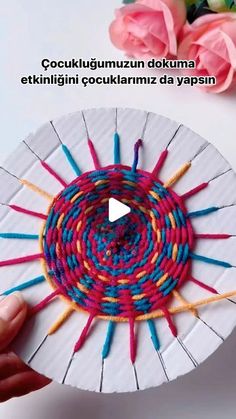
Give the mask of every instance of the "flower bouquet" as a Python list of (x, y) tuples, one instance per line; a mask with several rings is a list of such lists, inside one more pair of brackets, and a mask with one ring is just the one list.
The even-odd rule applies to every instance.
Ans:
[(194, 68), (187, 70), (186, 74), (196, 76), (216, 76), (216, 85), (204, 86), (205, 90), (217, 93), (223, 92), (236, 84), (236, 0), (230, 0), (123, 0), (124, 5), (116, 11), (116, 16), (109, 29), (111, 41), (119, 49), (124, 50), (127, 55), (136, 59), (165, 58), (169, 59), (194, 60), (196, 64)]

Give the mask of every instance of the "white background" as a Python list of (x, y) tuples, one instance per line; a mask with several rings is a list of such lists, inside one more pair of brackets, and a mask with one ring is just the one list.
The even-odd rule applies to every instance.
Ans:
[[(133, 107), (160, 113), (185, 124), (214, 144), (236, 170), (236, 98), (235, 93), (213, 96), (188, 87), (181, 88), (161, 86), (97, 87), (73, 87), (21, 86), (20, 79), (23, 75), (44, 73), (39, 64), (43, 58), (58, 59), (68, 59), (72, 57), (115, 59), (124, 56), (111, 45), (108, 36), (108, 28), (113, 16), (114, 9), (120, 5), (120, 0), (66, 0), (42, 0), (36, 3), (29, 0), (10, 0), (6, 2), (2, 1), (0, 7), (1, 12), (0, 33), (1, 91), (0, 108), (1, 136), (0, 143), (1, 153), (0, 158), (1, 162), (29, 132), (35, 131), (42, 123), (66, 113), (85, 108), (108, 106)], [(226, 343), (206, 362), (190, 374), (162, 387), (134, 394), (106, 396), (83, 392), (54, 384), (39, 392), (21, 399), (8, 402), (0, 407), (0, 416), (5, 418), (24, 419), (62, 418), (95, 419), (122, 418), (126, 419), (187, 418), (221, 418), (230, 419), (235, 417), (236, 371), (235, 360), (236, 334), (234, 333)]]

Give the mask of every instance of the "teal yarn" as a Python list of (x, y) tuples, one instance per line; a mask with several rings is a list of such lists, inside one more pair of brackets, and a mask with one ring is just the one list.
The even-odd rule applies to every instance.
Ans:
[(151, 337), (155, 350), (158, 351), (160, 350), (160, 343), (156, 330), (155, 324), (153, 320), (151, 319), (147, 320), (147, 321), (149, 328), (151, 336)]
[(215, 265), (224, 267), (225, 268), (231, 268), (233, 267), (230, 263), (223, 261), (218, 260), (195, 254), (190, 252), (189, 256), (193, 259), (199, 261), (205, 262), (206, 263)]
[(81, 171), (74, 159), (70, 151), (66, 145), (62, 144), (61, 146), (64, 153), (74, 172), (77, 176), (80, 176), (82, 172)]
[(111, 346), (114, 333), (115, 329), (115, 322), (109, 321), (108, 326), (107, 333), (105, 341), (102, 352), (102, 359), (106, 359), (109, 354)]
[(34, 286), (45, 281), (45, 277), (42, 275), (43, 276), (39, 276), (33, 279), (19, 285), (11, 288), (2, 293), (2, 295), (6, 296), (11, 294), (17, 291), (21, 291), (28, 288), (32, 286)]
[(0, 238), (7, 239), (24, 239), (33, 240), (37, 240), (39, 239), (39, 235), (30, 234), (16, 233), (0, 233)]
[(114, 164), (120, 164), (120, 138), (118, 133), (116, 132), (114, 135)]
[(188, 213), (188, 217), (191, 218), (204, 216), (210, 214), (219, 210), (221, 208), (217, 207), (210, 207), (206, 209), (205, 209), (192, 212)]

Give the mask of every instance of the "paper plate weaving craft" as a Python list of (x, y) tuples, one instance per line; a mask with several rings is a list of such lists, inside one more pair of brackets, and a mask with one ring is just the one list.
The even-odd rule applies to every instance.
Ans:
[[(189, 129), (163, 117), (141, 111), (122, 109), (95, 109), (75, 113), (50, 122), (23, 141), (15, 153), (5, 163), (0, 172), (1, 200), (0, 249), (1, 294), (6, 295), (18, 290), (22, 291), (30, 305), (29, 318), (21, 335), (15, 343), (14, 349), (31, 367), (59, 382), (91, 390), (105, 392), (133, 391), (159, 385), (193, 369), (213, 352), (231, 332), (236, 323), (236, 278), (235, 274), (236, 258), (236, 175), (215, 148)], [(112, 198), (129, 207), (129, 213), (113, 222), (109, 221), (109, 200)]]

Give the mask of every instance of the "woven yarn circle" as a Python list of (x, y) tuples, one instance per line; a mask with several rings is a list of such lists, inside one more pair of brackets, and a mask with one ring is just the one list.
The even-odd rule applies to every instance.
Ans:
[[(84, 173), (63, 190), (53, 201), (45, 226), (43, 246), (48, 271), (54, 271), (50, 282), (59, 288), (63, 296), (75, 303), (78, 308), (99, 316), (112, 317), (119, 322), (119, 317), (139, 319), (165, 306), (173, 290), (187, 280), (190, 267), (189, 253), (193, 245), (193, 231), (182, 200), (171, 188), (165, 188), (161, 182), (154, 179), (150, 173), (139, 170), (133, 172), (129, 166), (115, 165), (100, 170)], [(129, 206), (131, 210), (129, 214), (112, 223), (108, 219), (108, 200), (112, 197)]]

